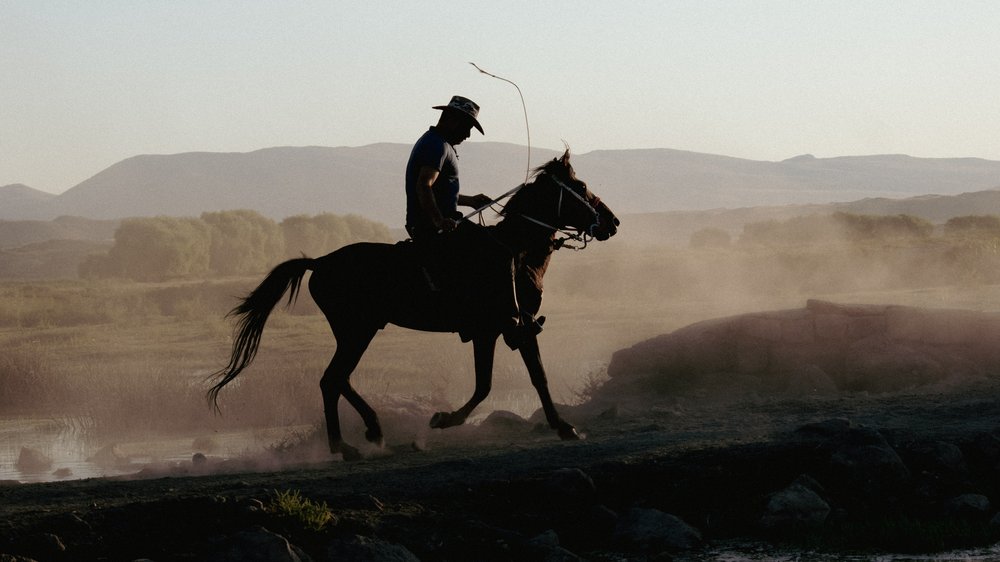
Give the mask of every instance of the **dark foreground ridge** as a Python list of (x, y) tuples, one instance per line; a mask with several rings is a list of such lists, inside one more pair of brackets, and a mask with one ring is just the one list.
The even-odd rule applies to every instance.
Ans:
[[(145, 480), (94, 480), (0, 487), (0, 553), (40, 560), (147, 559), (158, 560), (323, 560), (346, 559), (433, 560), (596, 560), (645, 559), (664, 554), (695, 559), (712, 546), (732, 540), (766, 541), (783, 548), (843, 551), (920, 552), (987, 544), (1000, 540), (994, 515), (1000, 460), (1000, 440), (995, 433), (1000, 411), (977, 391), (950, 396), (947, 407), (939, 396), (917, 395), (859, 399), (856, 403), (826, 399), (700, 406), (690, 403), (640, 417), (593, 419), (591, 440), (565, 444), (534, 433), (530, 422), (517, 427), (509, 416), (502, 430), (480, 426), (442, 450), (402, 450), (355, 463), (333, 461), (277, 472), (168, 477)], [(879, 429), (834, 417), (765, 435), (765, 418), (794, 423), (820, 415), (843, 413), (868, 421), (891, 409), (896, 426)], [(975, 424), (961, 421), (969, 411), (976, 411)], [(290, 491), (304, 501), (286, 501)]]

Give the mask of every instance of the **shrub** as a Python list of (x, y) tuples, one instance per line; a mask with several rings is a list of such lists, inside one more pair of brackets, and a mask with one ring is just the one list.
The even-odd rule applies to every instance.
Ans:
[(294, 521), (303, 528), (314, 531), (319, 531), (336, 519), (325, 502), (318, 504), (307, 498), (303, 497), (298, 490), (288, 490), (281, 492), (275, 490), (274, 495), (267, 507), (267, 511), (284, 519)]

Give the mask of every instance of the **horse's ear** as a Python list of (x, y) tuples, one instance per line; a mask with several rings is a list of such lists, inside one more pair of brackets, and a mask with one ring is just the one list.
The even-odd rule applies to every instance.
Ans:
[(562, 165), (566, 167), (570, 167), (570, 148), (566, 147), (565, 151), (559, 160)]

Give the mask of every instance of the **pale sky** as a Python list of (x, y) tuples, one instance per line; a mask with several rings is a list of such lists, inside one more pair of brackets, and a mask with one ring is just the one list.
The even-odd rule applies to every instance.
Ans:
[(526, 132), (520, 101), (513, 86), (477, 73), (468, 61), (517, 82), (525, 97), (533, 147), (560, 148), (565, 140), (578, 154), (600, 149), (669, 148), (763, 160), (780, 160), (808, 152), (820, 157), (896, 153), (922, 157), (976, 157), (1000, 161), (1000, 1), (688, 1), (372, 2), (184, 1), (100, 0), (90, 1), (0, 0), (0, 184), (21, 183), (58, 194), (130, 155), (202, 151), (243, 152), (274, 146), (359, 146), (379, 142), (412, 143), (438, 116), (429, 106), (446, 103), (453, 93), (478, 101), (486, 136), (471, 139), (526, 144)]

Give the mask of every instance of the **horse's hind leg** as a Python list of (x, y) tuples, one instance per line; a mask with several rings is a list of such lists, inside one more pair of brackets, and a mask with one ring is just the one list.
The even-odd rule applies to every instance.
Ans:
[(433, 415), (429, 425), (433, 428), (440, 429), (455, 426), (462, 425), (471, 413), (489, 394), (491, 390), (494, 358), (496, 342), (498, 335), (477, 337), (473, 339), (474, 348), (476, 384), (473, 395), (467, 403), (454, 412), (438, 412)]
[(337, 334), (337, 350), (320, 383), (323, 398), (329, 445), (331, 453), (341, 453), (345, 460), (356, 460), (362, 458), (358, 450), (343, 441), (338, 412), (339, 397), (344, 396), (362, 417), (367, 428), (366, 437), (370, 442), (382, 444), (382, 431), (376, 413), (351, 386), (349, 379), (374, 336), (377, 330), (367, 330), (362, 332)]

